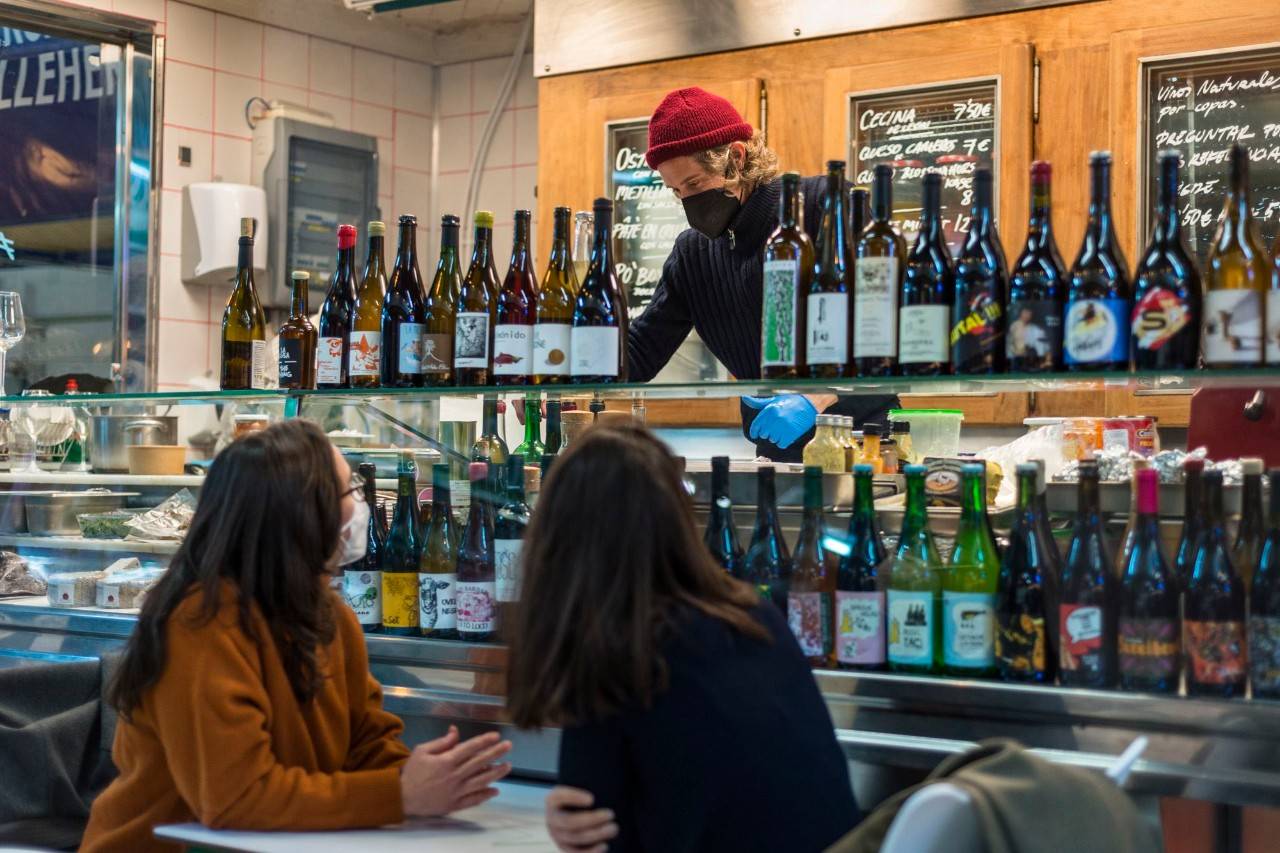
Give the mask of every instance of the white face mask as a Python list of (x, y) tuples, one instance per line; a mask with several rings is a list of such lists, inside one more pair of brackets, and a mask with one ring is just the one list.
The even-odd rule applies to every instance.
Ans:
[(355, 500), (353, 515), (343, 527), (340, 533), (340, 541), (338, 567), (345, 566), (363, 559), (367, 552), (367, 539), (370, 514), (370, 507), (362, 500)]

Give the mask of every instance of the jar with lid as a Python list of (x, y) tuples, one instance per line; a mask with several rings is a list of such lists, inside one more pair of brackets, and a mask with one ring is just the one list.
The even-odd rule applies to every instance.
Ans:
[(873, 474), (882, 474), (884, 470), (884, 464), (880, 452), (880, 446), (881, 424), (868, 422), (863, 424), (863, 437), (861, 453), (859, 459), (859, 463), (871, 465), (873, 469)]
[(912, 447), (910, 428), (910, 422), (906, 421), (896, 420), (891, 422), (891, 435), (897, 447), (898, 458), (900, 467), (907, 464), (918, 464), (919, 460), (915, 458)]
[(841, 473), (845, 471), (846, 448), (838, 433), (840, 426), (840, 415), (817, 415), (815, 435), (803, 449), (803, 465), (821, 467), (824, 473)]
[(852, 416), (842, 416), (839, 434), (846, 453), (846, 472), (851, 472), (858, 459), (859, 448), (854, 436), (853, 428), (854, 420)]
[(900, 456), (899, 449), (887, 423), (881, 429), (880, 453), (883, 464), (883, 474), (898, 474)]

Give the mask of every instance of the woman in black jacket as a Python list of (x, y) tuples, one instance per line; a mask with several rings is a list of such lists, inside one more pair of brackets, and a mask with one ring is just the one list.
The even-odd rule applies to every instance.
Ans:
[(525, 539), (523, 599), (510, 634), (508, 702), (513, 721), (521, 727), (562, 726), (559, 786), (547, 800), (549, 831), (565, 851), (817, 851), (836, 840), (860, 819), (830, 717), (807, 665), (779, 611), (714, 565), (697, 535), (676, 458), (649, 432), (635, 426), (589, 429), (555, 465), (539, 497), (537, 512)]

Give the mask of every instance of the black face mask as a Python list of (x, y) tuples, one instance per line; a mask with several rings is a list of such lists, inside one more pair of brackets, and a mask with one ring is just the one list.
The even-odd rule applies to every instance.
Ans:
[(726, 194), (721, 188), (714, 188), (682, 199), (682, 203), (688, 222), (691, 227), (710, 239), (715, 239), (723, 235), (742, 205), (735, 196)]

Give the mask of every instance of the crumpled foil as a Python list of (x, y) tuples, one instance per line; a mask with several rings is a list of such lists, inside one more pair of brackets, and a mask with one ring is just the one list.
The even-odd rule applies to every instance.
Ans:
[[(1222, 472), (1224, 485), (1240, 485), (1243, 480), (1242, 465), (1238, 458), (1216, 462), (1207, 459), (1207, 448), (1199, 447), (1189, 452), (1175, 449), (1163, 450), (1147, 460), (1158, 473), (1159, 482), (1165, 484), (1180, 484), (1185, 480), (1184, 462), (1188, 459), (1204, 459), (1206, 470), (1217, 470)], [(1094, 457), (1098, 463), (1100, 480), (1106, 482), (1122, 482), (1132, 480), (1135, 460), (1147, 459), (1138, 453), (1124, 448), (1112, 446), (1097, 453)], [(1054, 482), (1079, 482), (1079, 461), (1070, 461), (1052, 477)]]
[(128, 521), (129, 533), (126, 539), (137, 541), (174, 541), (183, 539), (194, 515), (196, 500), (189, 489), (184, 488), (154, 508)]

